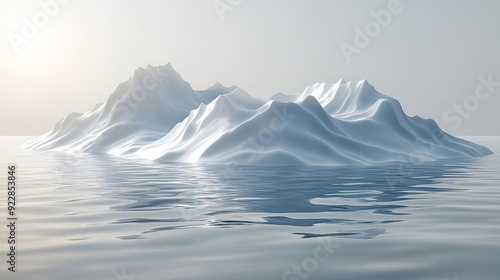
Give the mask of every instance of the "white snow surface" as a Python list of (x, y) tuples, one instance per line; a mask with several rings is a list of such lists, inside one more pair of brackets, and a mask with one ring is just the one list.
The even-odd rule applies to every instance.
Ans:
[(96, 153), (169, 162), (286, 166), (299, 165), (369, 165), (387, 162), (416, 162), (450, 158), (465, 158), (485, 156), (493, 153), (485, 147), (450, 135), (442, 131), (433, 120), (407, 116), (397, 100), (378, 92), (367, 81), (347, 82), (341, 80), (334, 84), (318, 83), (308, 87), (301, 94), (289, 95), (279, 93), (267, 100), (255, 99), (239, 87), (225, 87), (218, 83), (206, 90), (196, 91), (169, 64), (165, 66), (139, 68), (129, 80), (119, 85), (106, 102), (85, 113), (72, 113), (57, 123), (52, 130), (20, 147), (25, 149)]

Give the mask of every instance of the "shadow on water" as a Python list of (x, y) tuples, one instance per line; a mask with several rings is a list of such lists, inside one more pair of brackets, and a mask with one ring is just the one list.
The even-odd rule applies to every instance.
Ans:
[[(204, 227), (229, 228), (256, 225), (269, 225), (287, 227), (291, 233), (304, 238), (331, 236), (347, 238), (373, 238), (385, 233), (384, 224), (402, 222), (409, 213), (404, 211), (409, 200), (414, 200), (431, 193), (452, 191), (449, 187), (443, 186), (442, 180), (452, 178), (462, 178), (468, 174), (467, 170), (473, 166), (474, 158), (458, 162), (444, 161), (414, 164), (394, 164), (376, 167), (255, 167), (243, 166), (237, 167), (178, 164), (159, 164), (152, 162), (132, 162), (116, 158), (85, 155), (68, 164), (66, 155), (54, 153), (53, 157), (59, 174), (60, 188), (79, 188), (86, 187), (91, 191), (99, 193), (99, 197), (116, 201), (108, 210), (116, 214), (110, 224), (116, 225), (131, 224), (139, 225), (144, 229), (140, 234), (121, 238), (126, 239), (142, 238), (156, 232)], [(319, 225), (341, 225), (350, 229), (331, 232), (314, 233), (308, 231)]]

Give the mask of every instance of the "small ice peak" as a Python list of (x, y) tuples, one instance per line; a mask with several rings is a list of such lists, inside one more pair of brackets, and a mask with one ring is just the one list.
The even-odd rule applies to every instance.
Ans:
[(180, 75), (174, 68), (170, 62), (169, 61), (166, 65), (154, 67), (152, 67), (158, 69), (160, 72), (169, 74), (173, 74), (180, 77)]
[(137, 78), (142, 79), (149, 76), (157, 79), (165, 76), (168, 75), (174, 74), (179, 75), (172, 66), (170, 62), (166, 65), (160, 66), (153, 66), (149, 64), (145, 67), (140, 67), (135, 70), (132, 76), (132, 78)]
[(368, 81), (367, 79), (364, 79), (360, 81), (357, 83), (361, 86), (370, 86), (371, 88), (371, 85)]
[(210, 87), (206, 89), (209, 90), (214, 90), (221, 89), (233, 91), (240, 88), (234, 85), (227, 87), (220, 83), (221, 82), (217, 82)]
[(171, 74), (178, 74), (178, 73), (174, 68), (170, 62), (169, 62), (165, 65), (152, 66), (150, 63), (146, 68), (147, 71), (151, 73), (155, 73), (159, 72)]
[(207, 89), (214, 89), (227, 88), (220, 83), (221, 82), (217, 82), (210, 87)]

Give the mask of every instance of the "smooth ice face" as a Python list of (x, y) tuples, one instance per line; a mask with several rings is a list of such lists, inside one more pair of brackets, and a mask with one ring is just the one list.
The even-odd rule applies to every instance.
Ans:
[(444, 133), (433, 120), (407, 116), (397, 100), (379, 93), (365, 80), (357, 82), (346, 82), (341, 80), (335, 84), (319, 83), (307, 87), (303, 93), (289, 96), (280, 92), (266, 101), (254, 98), (238, 87), (225, 87), (218, 83), (204, 91), (195, 91), (169, 64), (165, 66), (139, 68), (127, 82), (121, 83), (106, 102), (83, 114), (73, 113), (57, 123), (53, 130), (24, 145), (20, 148), (74, 152), (101, 153), (169, 162), (259, 165), (333, 165), (372, 164), (396, 161), (412, 162), (452, 158), (477, 157), (492, 154), (490, 150), (484, 147)]

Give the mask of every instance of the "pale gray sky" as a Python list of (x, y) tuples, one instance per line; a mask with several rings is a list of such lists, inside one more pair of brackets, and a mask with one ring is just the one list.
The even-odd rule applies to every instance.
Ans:
[[(408, 114), (434, 119), (448, 132), (458, 135), (500, 135), (499, 119), (500, 83), (500, 2), (493, 0), (468, 1), (446, 0), (376, 0), (366, 1), (344, 0), (185, 0), (71, 0), (65, 4), (48, 5), (45, 10), (38, 4), (57, 0), (0, 0), (0, 135), (40, 134), (49, 130), (62, 117), (74, 111), (87, 111), (106, 99), (121, 81), (127, 80), (137, 67), (170, 63), (196, 89), (203, 89), (218, 81), (226, 85), (237, 85), (256, 97), (268, 97), (276, 92), (295, 93), (316, 82), (335, 82), (341, 78), (348, 80), (366, 79), (381, 92), (399, 99)], [(368, 42), (355, 43), (356, 27), (362, 30), (368, 27), (371, 32)], [(343, 42), (357, 49), (347, 60), (340, 46)], [(377, 23), (374, 14), (384, 10), (392, 19)], [(482, 87), (479, 77), (490, 77), (494, 82)], [(23, 27), (36, 23), (35, 29), (23, 35)], [(466, 106), (461, 113), (453, 106), (466, 102)]]

